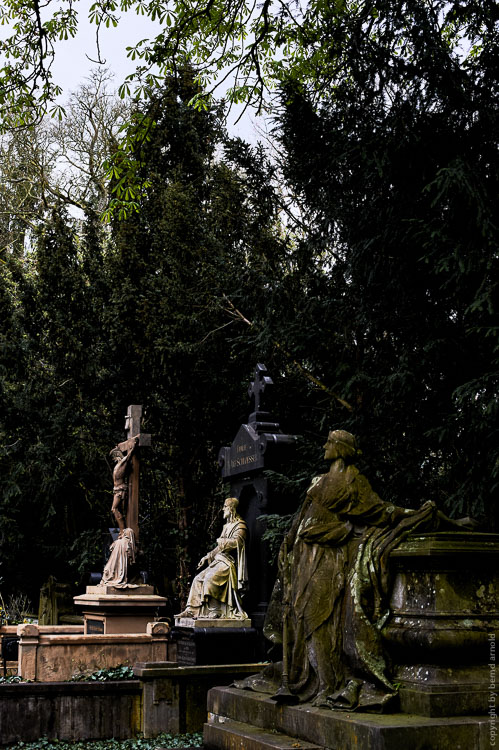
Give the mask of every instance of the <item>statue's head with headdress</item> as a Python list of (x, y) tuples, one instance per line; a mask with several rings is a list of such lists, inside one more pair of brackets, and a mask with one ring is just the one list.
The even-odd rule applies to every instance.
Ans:
[(361, 453), (357, 446), (357, 441), (354, 435), (342, 429), (338, 429), (329, 432), (325, 446), (325, 458), (333, 459), (336, 458), (342, 458), (348, 462), (352, 460)]

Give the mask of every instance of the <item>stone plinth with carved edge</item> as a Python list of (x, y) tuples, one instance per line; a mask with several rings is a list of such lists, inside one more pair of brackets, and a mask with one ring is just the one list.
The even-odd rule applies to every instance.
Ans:
[(239, 619), (231, 618), (206, 618), (200, 617), (196, 619), (188, 617), (175, 617), (175, 627), (179, 628), (183, 627), (188, 628), (251, 628), (251, 618), (246, 618)]
[(390, 560), (393, 574), (393, 585), (390, 605), (391, 615), (382, 632), (393, 666), (394, 681), (400, 684), (400, 703), (402, 711), (428, 716), (442, 716), (472, 714), (486, 714), (489, 708), (490, 642), (499, 638), (499, 535), (452, 531), (411, 535), (392, 552)]
[(117, 633), (142, 633), (146, 632), (148, 624), (162, 616), (165, 610), (166, 598), (154, 594), (154, 587), (146, 585), (138, 585), (128, 584), (124, 587), (117, 587), (109, 585), (95, 586), (87, 586), (86, 593), (74, 598), (74, 603), (83, 613), (85, 630), (85, 634), (98, 633), (106, 634)]

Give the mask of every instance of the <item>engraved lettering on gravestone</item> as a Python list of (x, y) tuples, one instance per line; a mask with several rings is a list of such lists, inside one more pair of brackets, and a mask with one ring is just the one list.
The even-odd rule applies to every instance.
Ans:
[(196, 666), (196, 658), (197, 654), (195, 641), (190, 638), (180, 637), (177, 641), (177, 659), (180, 664), (187, 666)]
[(223, 461), (226, 462), (226, 471), (230, 471), (231, 474), (252, 471), (263, 467), (263, 461), (262, 438), (251, 424), (242, 424), (233, 442), (232, 446), (222, 450), (225, 454)]
[(104, 621), (87, 618), (86, 623), (86, 630), (87, 634), (104, 634)]
[(246, 466), (250, 464), (255, 463), (258, 457), (254, 454), (249, 456), (238, 458), (231, 460), (231, 468), (234, 468), (242, 466)]

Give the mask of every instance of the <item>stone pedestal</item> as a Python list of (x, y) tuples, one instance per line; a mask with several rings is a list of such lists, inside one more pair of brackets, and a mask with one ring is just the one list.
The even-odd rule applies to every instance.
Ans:
[(394, 666), (394, 681), (400, 683), (401, 711), (428, 716), (446, 716), (468, 714), (485, 714), (489, 711), (491, 646), (499, 636), (499, 610), (497, 597), (499, 588), (499, 535), (463, 532), (440, 532), (411, 536), (391, 553), (394, 578), (390, 607), (392, 614), (382, 633)]
[(313, 707), (309, 704), (300, 706), (279, 705), (267, 696), (230, 687), (216, 687), (208, 692), (208, 721), (205, 725), (203, 735), (204, 747), (210, 750), (232, 750), (237, 747), (246, 750), (289, 750), (296, 748), (311, 750), (492, 750), (496, 741), (492, 738), (489, 718), (474, 716), (435, 718), (403, 714), (380, 715), (337, 711)]
[(109, 585), (97, 586), (87, 586), (86, 594), (74, 597), (74, 604), (83, 611), (85, 634), (145, 633), (148, 624), (161, 616), (165, 609), (166, 598), (154, 594), (154, 587), (145, 585), (133, 585), (129, 584), (124, 588), (117, 588)]
[(190, 618), (177, 618), (175, 627), (172, 631), (172, 641), (176, 643), (178, 664), (187, 666), (206, 665), (226, 665), (257, 662), (257, 629), (251, 628), (251, 620), (217, 619), (200, 618), (195, 620)]
[(207, 719), (207, 692), (215, 685), (229, 685), (237, 679), (241, 679), (255, 672), (261, 665), (256, 663), (250, 664), (195, 666), (180, 666), (174, 662), (137, 663), (134, 667), (134, 673), (140, 680), (142, 688), (142, 732), (145, 738), (152, 738), (163, 732), (175, 734), (186, 732), (200, 732)]
[(251, 618), (238, 619), (230, 618), (209, 618), (199, 617), (195, 619), (190, 617), (175, 617), (175, 628), (200, 629), (200, 628), (231, 629), (247, 629), (252, 627)]

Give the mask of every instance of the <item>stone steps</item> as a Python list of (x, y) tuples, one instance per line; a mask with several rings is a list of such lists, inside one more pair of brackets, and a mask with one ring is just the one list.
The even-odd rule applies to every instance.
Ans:
[(267, 730), (244, 723), (232, 720), (226, 720), (205, 724), (203, 739), (205, 748), (217, 748), (224, 750), (324, 750), (318, 745), (289, 736), (277, 731)]
[(208, 721), (204, 729), (204, 744), (211, 750), (275, 750), (297, 748), (321, 748), (332, 750), (491, 750), (490, 723), (487, 716), (430, 717), (399, 713), (387, 715), (343, 712), (313, 707), (309, 705), (293, 706), (278, 705), (265, 695), (233, 688), (216, 687), (208, 692)]

